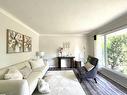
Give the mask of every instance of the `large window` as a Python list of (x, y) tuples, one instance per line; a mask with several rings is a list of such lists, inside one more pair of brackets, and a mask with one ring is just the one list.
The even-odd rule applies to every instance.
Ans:
[(116, 32), (115, 32), (105, 35), (105, 54), (106, 58), (105, 56), (106, 67), (107, 67), (115, 71), (122, 72), (120, 73), (127, 74), (127, 30), (121, 30)]

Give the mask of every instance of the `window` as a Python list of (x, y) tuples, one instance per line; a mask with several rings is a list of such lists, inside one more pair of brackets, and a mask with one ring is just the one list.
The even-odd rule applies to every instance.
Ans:
[(124, 30), (120, 30), (112, 33), (102, 35), (98, 35), (97, 38), (97, 42), (96, 40), (94, 47), (95, 45), (95, 55), (98, 59), (99, 57), (99, 65), (100, 69), (102, 67), (106, 67), (114, 71), (122, 73), (127, 75), (127, 29), (122, 29)]
[(105, 42), (105, 49), (106, 53), (105, 51), (106, 59), (105, 57), (106, 67), (107, 67), (115, 71), (122, 72), (120, 73), (127, 74), (127, 29), (125, 29), (115, 32), (105, 35), (104, 39), (105, 38), (104, 42), (105, 40), (104, 44)]

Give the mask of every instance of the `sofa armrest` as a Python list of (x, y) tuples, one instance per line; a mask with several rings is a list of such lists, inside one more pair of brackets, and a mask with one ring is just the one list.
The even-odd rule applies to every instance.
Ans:
[(46, 63), (43, 67), (39, 67), (32, 70), (34, 72), (43, 72), (45, 69), (47, 71), (49, 69), (49, 65), (47, 64)]
[(48, 71), (49, 67), (49, 64), (45, 64), (45, 65)]
[(11, 95), (29, 95), (29, 88), (27, 80), (0, 80), (0, 94)]

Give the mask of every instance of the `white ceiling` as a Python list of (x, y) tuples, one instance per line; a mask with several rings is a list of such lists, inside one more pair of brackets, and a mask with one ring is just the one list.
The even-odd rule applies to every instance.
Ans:
[(17, 18), (30, 27), (35, 30), (40, 34), (60, 34), (67, 33), (71, 34), (80, 33), (84, 34), (92, 31), (92, 30), (97, 28), (107, 23), (111, 20), (118, 17), (119, 16), (123, 13), (127, 11), (127, 0), (0, 0), (0, 7), (12, 14)]

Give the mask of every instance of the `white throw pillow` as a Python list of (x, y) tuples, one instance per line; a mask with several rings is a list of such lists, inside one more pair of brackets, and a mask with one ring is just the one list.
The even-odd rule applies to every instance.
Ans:
[(8, 73), (4, 75), (4, 79), (7, 80), (22, 80), (23, 79), (23, 75), (21, 74), (19, 70), (11, 68), (12, 69), (9, 69)]
[(38, 91), (41, 93), (46, 94), (50, 92), (49, 84), (42, 79), (39, 79), (38, 84)]
[(26, 66), (24, 68), (20, 69), (20, 71), (22, 74), (24, 79), (25, 79), (29, 76), (32, 71), (32, 69)]
[(43, 67), (45, 65), (43, 59), (38, 59), (34, 61), (30, 61), (30, 62), (32, 69), (39, 68), (39, 67)]
[(39, 67), (32, 70), (34, 72), (42, 72), (44, 67), (45, 67), (44, 65), (43, 67)]
[(92, 70), (95, 66), (88, 62), (87, 62), (84, 67), (88, 70), (86, 71), (88, 71)]

